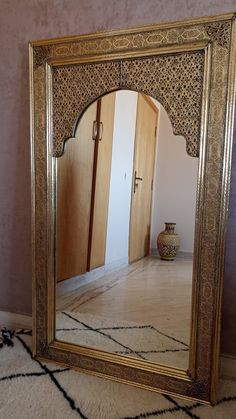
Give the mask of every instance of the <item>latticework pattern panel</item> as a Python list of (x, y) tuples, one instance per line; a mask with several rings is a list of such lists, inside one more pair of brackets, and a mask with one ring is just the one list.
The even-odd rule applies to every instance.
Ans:
[(116, 62), (106, 62), (103, 63), (63, 66), (54, 69), (53, 74), (53, 143), (55, 156), (60, 156), (63, 151), (63, 144), (65, 140), (73, 136), (74, 128), (78, 119), (89, 104), (105, 93), (119, 88), (120, 76), (120, 63)]
[(162, 56), (145, 59), (132, 60), (123, 62), (122, 69), (123, 84), (126, 88), (143, 92), (157, 99), (164, 107), (172, 123), (173, 131), (176, 135), (183, 135), (186, 140), (186, 148), (189, 155), (195, 157), (199, 156), (200, 128), (204, 67), (204, 52), (186, 53), (175, 55)]
[(102, 95), (116, 89), (129, 89), (145, 93), (155, 98), (163, 105), (169, 116), (173, 126), (174, 133), (185, 137), (188, 154), (195, 157), (199, 155), (200, 124), (201, 114), (204, 66), (204, 52), (195, 52), (144, 58), (132, 59), (113, 62), (105, 62), (93, 64), (64, 65), (53, 70), (53, 128), (54, 156), (62, 155), (64, 141), (72, 136), (78, 119), (89, 104)]

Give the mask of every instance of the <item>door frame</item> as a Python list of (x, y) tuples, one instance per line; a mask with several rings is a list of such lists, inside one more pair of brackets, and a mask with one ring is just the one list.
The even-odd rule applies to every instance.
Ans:
[[(149, 216), (150, 222), (150, 233), (151, 231), (151, 222), (153, 207), (153, 198), (154, 182), (154, 178), (156, 170), (157, 158), (157, 139), (159, 130), (159, 126), (160, 110), (155, 104), (152, 99), (148, 96), (142, 93), (138, 93), (138, 97), (140, 94), (152, 108), (156, 113), (156, 121), (155, 136), (154, 157), (152, 173), (153, 172), (152, 180), (151, 197), (150, 212)], [(130, 214), (129, 229), (129, 236), (128, 259), (128, 264), (133, 263), (139, 259), (130, 262), (131, 235), (131, 223), (132, 215), (133, 195), (134, 181), (135, 157), (136, 153), (137, 139), (136, 135), (137, 131), (138, 99), (137, 100), (136, 116), (135, 137), (134, 145), (133, 162), (132, 176), (131, 193)]]

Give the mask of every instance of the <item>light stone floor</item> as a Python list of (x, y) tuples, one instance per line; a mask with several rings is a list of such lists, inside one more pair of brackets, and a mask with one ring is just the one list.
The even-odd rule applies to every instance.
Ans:
[[(84, 276), (78, 277), (78, 286), (70, 289), (68, 280), (58, 286), (57, 307), (57, 312), (79, 313), (85, 322), (86, 316), (95, 326), (94, 319), (105, 319), (101, 327), (107, 324), (108, 319), (111, 324), (124, 326), (126, 324), (151, 325), (163, 334), (176, 339), (176, 349), (172, 346), (168, 348), (171, 353), (166, 354), (160, 353), (150, 360), (175, 366), (181, 368), (187, 369), (188, 355), (186, 349), (177, 362), (179, 345), (177, 341), (183, 342), (185, 346), (189, 344), (190, 334), (191, 306), (192, 280), (192, 260), (188, 258), (178, 258), (174, 261), (169, 262), (163, 261), (156, 257), (147, 257), (128, 266), (106, 273), (101, 277), (89, 283), (83, 284)], [(58, 319), (57, 329), (61, 327)], [(173, 361), (169, 358), (172, 354)], [(100, 326), (96, 322), (96, 327)]]

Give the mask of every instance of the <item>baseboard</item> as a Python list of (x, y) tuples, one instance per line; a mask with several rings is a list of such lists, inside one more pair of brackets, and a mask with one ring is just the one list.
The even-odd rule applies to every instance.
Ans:
[(101, 267), (93, 269), (93, 270), (84, 274), (61, 281), (57, 283), (57, 296), (61, 296), (65, 293), (70, 292), (83, 286), (100, 279), (102, 277), (107, 273), (121, 269), (128, 265), (128, 258), (124, 258), (119, 260), (112, 262)]
[(221, 355), (221, 360), (220, 377), (224, 379), (228, 379), (235, 380), (236, 382), (236, 357), (230, 357), (226, 355)]
[(23, 315), (15, 313), (3, 311), (0, 311), (0, 328), (7, 327), (5, 328), (12, 329), (32, 329), (32, 318), (31, 316)]
[(129, 265), (129, 261), (128, 257), (127, 257), (105, 264), (104, 266), (105, 272), (108, 272), (117, 269), (122, 268)]
[[(192, 252), (178, 251), (176, 257), (176, 259), (181, 258), (187, 259), (191, 259), (193, 258), (193, 254)], [(159, 254), (157, 248), (151, 248), (150, 251), (150, 255), (155, 257), (159, 257)]]

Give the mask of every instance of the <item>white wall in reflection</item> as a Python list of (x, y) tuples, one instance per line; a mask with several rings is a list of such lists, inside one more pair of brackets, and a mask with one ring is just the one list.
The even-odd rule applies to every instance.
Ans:
[(155, 249), (157, 236), (164, 228), (164, 222), (176, 222), (176, 231), (181, 237), (180, 251), (193, 253), (194, 237), (197, 178), (199, 158), (189, 157), (186, 151), (186, 142), (183, 136), (174, 136), (172, 126), (169, 118), (164, 108), (160, 104), (159, 123), (159, 131), (157, 134), (157, 155), (155, 169), (153, 203), (151, 233), (151, 247)]
[(138, 93), (126, 90), (116, 92), (114, 124), (112, 158), (110, 188), (107, 234), (106, 257), (105, 262), (108, 264), (118, 261), (128, 262), (129, 233), (130, 213), (133, 167), (133, 161), (137, 103)]

